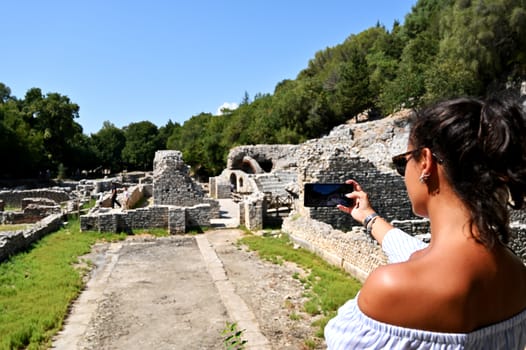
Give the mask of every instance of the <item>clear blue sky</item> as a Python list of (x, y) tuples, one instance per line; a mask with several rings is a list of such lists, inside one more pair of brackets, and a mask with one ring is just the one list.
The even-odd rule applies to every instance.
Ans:
[(356, 34), (380, 22), (390, 30), (395, 19), (402, 22), (417, 0), (330, 0), (326, 1), (294, 0), (241, 1), (235, 0), (153, 0), (149, 1), (121, 0), (17, 0), (2, 2), (2, 33), (0, 67), (0, 81), (11, 88), (12, 95), (22, 99), (31, 87), (41, 88), (44, 94), (55, 92), (65, 95), (80, 106), (80, 118), (75, 120), (82, 125), (85, 134), (96, 133), (106, 120), (121, 128), (133, 122), (148, 120), (160, 127), (170, 121), (181, 123), (200, 112), (216, 113), (223, 103), (240, 103), (246, 91), (251, 99), (258, 93), (272, 93), (276, 84), (285, 79), (295, 79), (298, 73), (306, 67), (317, 51), (340, 44), (351, 34)]

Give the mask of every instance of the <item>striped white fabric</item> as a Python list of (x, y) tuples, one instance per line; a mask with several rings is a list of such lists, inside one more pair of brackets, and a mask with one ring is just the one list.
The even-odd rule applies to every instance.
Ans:
[(427, 247), (427, 244), (397, 228), (393, 228), (385, 234), (382, 244), (382, 248), (385, 254), (387, 255), (389, 263), (395, 263), (407, 261), (414, 252)]
[[(362, 313), (357, 304), (358, 294), (355, 299), (350, 300), (339, 309), (337, 316), (329, 321), (325, 328), (325, 338), (329, 350), (352, 349), (389, 349), (412, 350), (455, 350), (459, 349), (494, 350), (524, 350), (526, 346), (526, 310), (508, 320), (468, 333), (452, 333), (432, 332), (395, 326), (374, 320)], [(391, 263), (406, 261), (414, 251), (424, 248), (426, 244), (398, 229), (392, 229), (384, 238), (382, 246)]]

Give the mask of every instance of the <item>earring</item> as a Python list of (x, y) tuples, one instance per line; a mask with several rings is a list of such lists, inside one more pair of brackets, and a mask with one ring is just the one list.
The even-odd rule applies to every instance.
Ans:
[(430, 176), (430, 174), (428, 174), (422, 173), (420, 177), (419, 178), (419, 182), (422, 183), (426, 183)]

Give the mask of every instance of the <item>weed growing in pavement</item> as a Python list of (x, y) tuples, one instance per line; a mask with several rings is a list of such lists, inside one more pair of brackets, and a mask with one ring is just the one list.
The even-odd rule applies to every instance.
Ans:
[(301, 315), (298, 314), (294, 312), (292, 312), (289, 316), (290, 319), (295, 321), (300, 320), (302, 319)]
[(228, 322), (222, 332), (223, 337), (224, 335), (223, 342), (225, 346), (225, 349), (230, 350), (241, 350), (245, 349), (245, 344), (246, 346), (247, 340), (242, 340), (244, 330), (239, 330), (236, 322), (232, 323)]
[(361, 287), (361, 283), (352, 277), (342, 269), (331, 265), (318, 256), (302, 248), (295, 248), (286, 234), (281, 234), (269, 236), (259, 236), (248, 234), (241, 238), (239, 243), (247, 245), (250, 250), (257, 251), (260, 257), (269, 261), (280, 264), (284, 261), (294, 262), (308, 273), (304, 278), (295, 272), (292, 277), (302, 282), (305, 289), (305, 295), (308, 299), (304, 306), (304, 311), (312, 315), (323, 315), (313, 325), (318, 328), (316, 336), (323, 339), (323, 331), (326, 324), (336, 313), (338, 308), (348, 300), (354, 297)]

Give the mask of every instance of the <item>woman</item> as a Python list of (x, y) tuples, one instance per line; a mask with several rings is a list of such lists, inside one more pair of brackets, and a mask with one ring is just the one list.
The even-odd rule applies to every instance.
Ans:
[(474, 99), (463, 98), (439, 103), (416, 114), (410, 132), (407, 152), (393, 158), (396, 169), (403, 176), (414, 214), (430, 219), (431, 242), (427, 245), (397, 229), (373, 211), (366, 194), (355, 180), (346, 181), (354, 185), (354, 191), (347, 196), (355, 200), (354, 207), (338, 206), (340, 210), (351, 214), (355, 220), (362, 222), (385, 251), (391, 264), (379, 267), (371, 273), (356, 298), (344, 304), (325, 328), (325, 337), (329, 349), (523, 349), (526, 345), (526, 266), (507, 246), (510, 234), (508, 205), (522, 209), (526, 192), (526, 119), (520, 106), (504, 101), (493, 100), (485, 102)]

